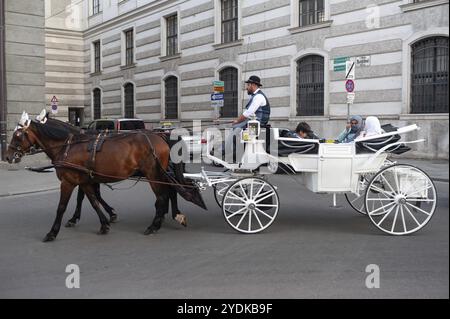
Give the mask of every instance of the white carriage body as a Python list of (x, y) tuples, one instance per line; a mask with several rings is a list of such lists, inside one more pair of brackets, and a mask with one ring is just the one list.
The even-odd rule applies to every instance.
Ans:
[[(253, 136), (243, 138), (241, 133), (241, 141), (246, 147), (240, 163), (232, 164), (224, 161), (210, 154), (210, 144), (207, 148), (207, 157), (211, 160), (222, 165), (231, 171), (242, 170), (254, 171), (262, 165), (270, 163), (280, 163), (289, 165), (302, 180), (305, 186), (314, 193), (357, 193), (359, 185), (358, 181), (361, 174), (374, 173), (379, 171), (386, 159), (388, 154), (384, 150), (393, 146), (419, 142), (423, 140), (408, 142), (389, 143), (386, 147), (372, 153), (357, 154), (356, 143), (341, 144), (321, 143), (317, 140), (311, 140), (280, 137), (278, 128), (272, 128), (271, 132), (274, 142), (285, 144), (291, 142), (295, 143), (300, 141), (308, 143), (313, 147), (319, 146), (316, 154), (303, 154), (293, 153), (284, 157), (267, 154), (264, 147), (265, 140), (260, 140)], [(399, 134), (403, 134), (420, 129), (415, 124), (391, 132), (357, 140), (360, 142), (370, 141), (380, 138), (389, 138)], [(407, 183), (408, 176), (403, 176), (401, 180)], [(210, 142), (210, 136), (207, 136), (207, 141)]]
[(374, 173), (379, 171), (387, 156), (386, 152), (375, 157), (371, 154), (356, 154), (354, 144), (324, 144), (319, 144), (319, 151), (317, 155), (313, 154), (290, 154), (287, 159), (281, 158), (281, 162), (288, 164), (300, 175), (305, 186), (314, 193), (344, 193), (357, 191), (359, 175), (365, 173)]

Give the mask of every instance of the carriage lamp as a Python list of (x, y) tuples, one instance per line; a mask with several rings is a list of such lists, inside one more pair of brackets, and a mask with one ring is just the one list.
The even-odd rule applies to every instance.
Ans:
[(260, 134), (260, 122), (256, 120), (250, 120), (248, 123), (248, 134), (250, 139), (256, 139)]

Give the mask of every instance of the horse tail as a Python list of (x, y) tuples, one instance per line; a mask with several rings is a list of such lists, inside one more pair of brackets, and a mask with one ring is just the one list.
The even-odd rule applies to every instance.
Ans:
[[(207, 208), (205, 203), (199, 190), (192, 181), (189, 180), (184, 177), (185, 169), (185, 163), (181, 162), (175, 163), (171, 160), (169, 160), (168, 172), (166, 172), (166, 178), (174, 185), (170, 186), (175, 189), (177, 193), (185, 199), (206, 210)], [(170, 149), (178, 142), (166, 137), (165, 139)]]

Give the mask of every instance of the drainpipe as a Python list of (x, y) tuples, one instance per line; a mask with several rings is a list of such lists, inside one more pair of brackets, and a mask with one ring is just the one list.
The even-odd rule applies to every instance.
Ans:
[(6, 154), (7, 134), (7, 117), (6, 78), (5, 53), (5, 0), (0, 0), (0, 146), (1, 160), (5, 161)]

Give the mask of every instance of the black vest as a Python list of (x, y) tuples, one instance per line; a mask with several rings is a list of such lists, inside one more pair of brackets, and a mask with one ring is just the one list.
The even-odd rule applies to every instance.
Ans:
[(266, 101), (266, 105), (258, 108), (255, 113), (256, 118), (262, 125), (266, 125), (268, 123), (270, 116), (270, 104), (268, 99), (264, 93), (260, 90), (252, 96), (248, 103), (246, 107), (246, 109), (248, 109), (253, 101), (253, 99), (256, 95), (260, 94), (264, 97)]

